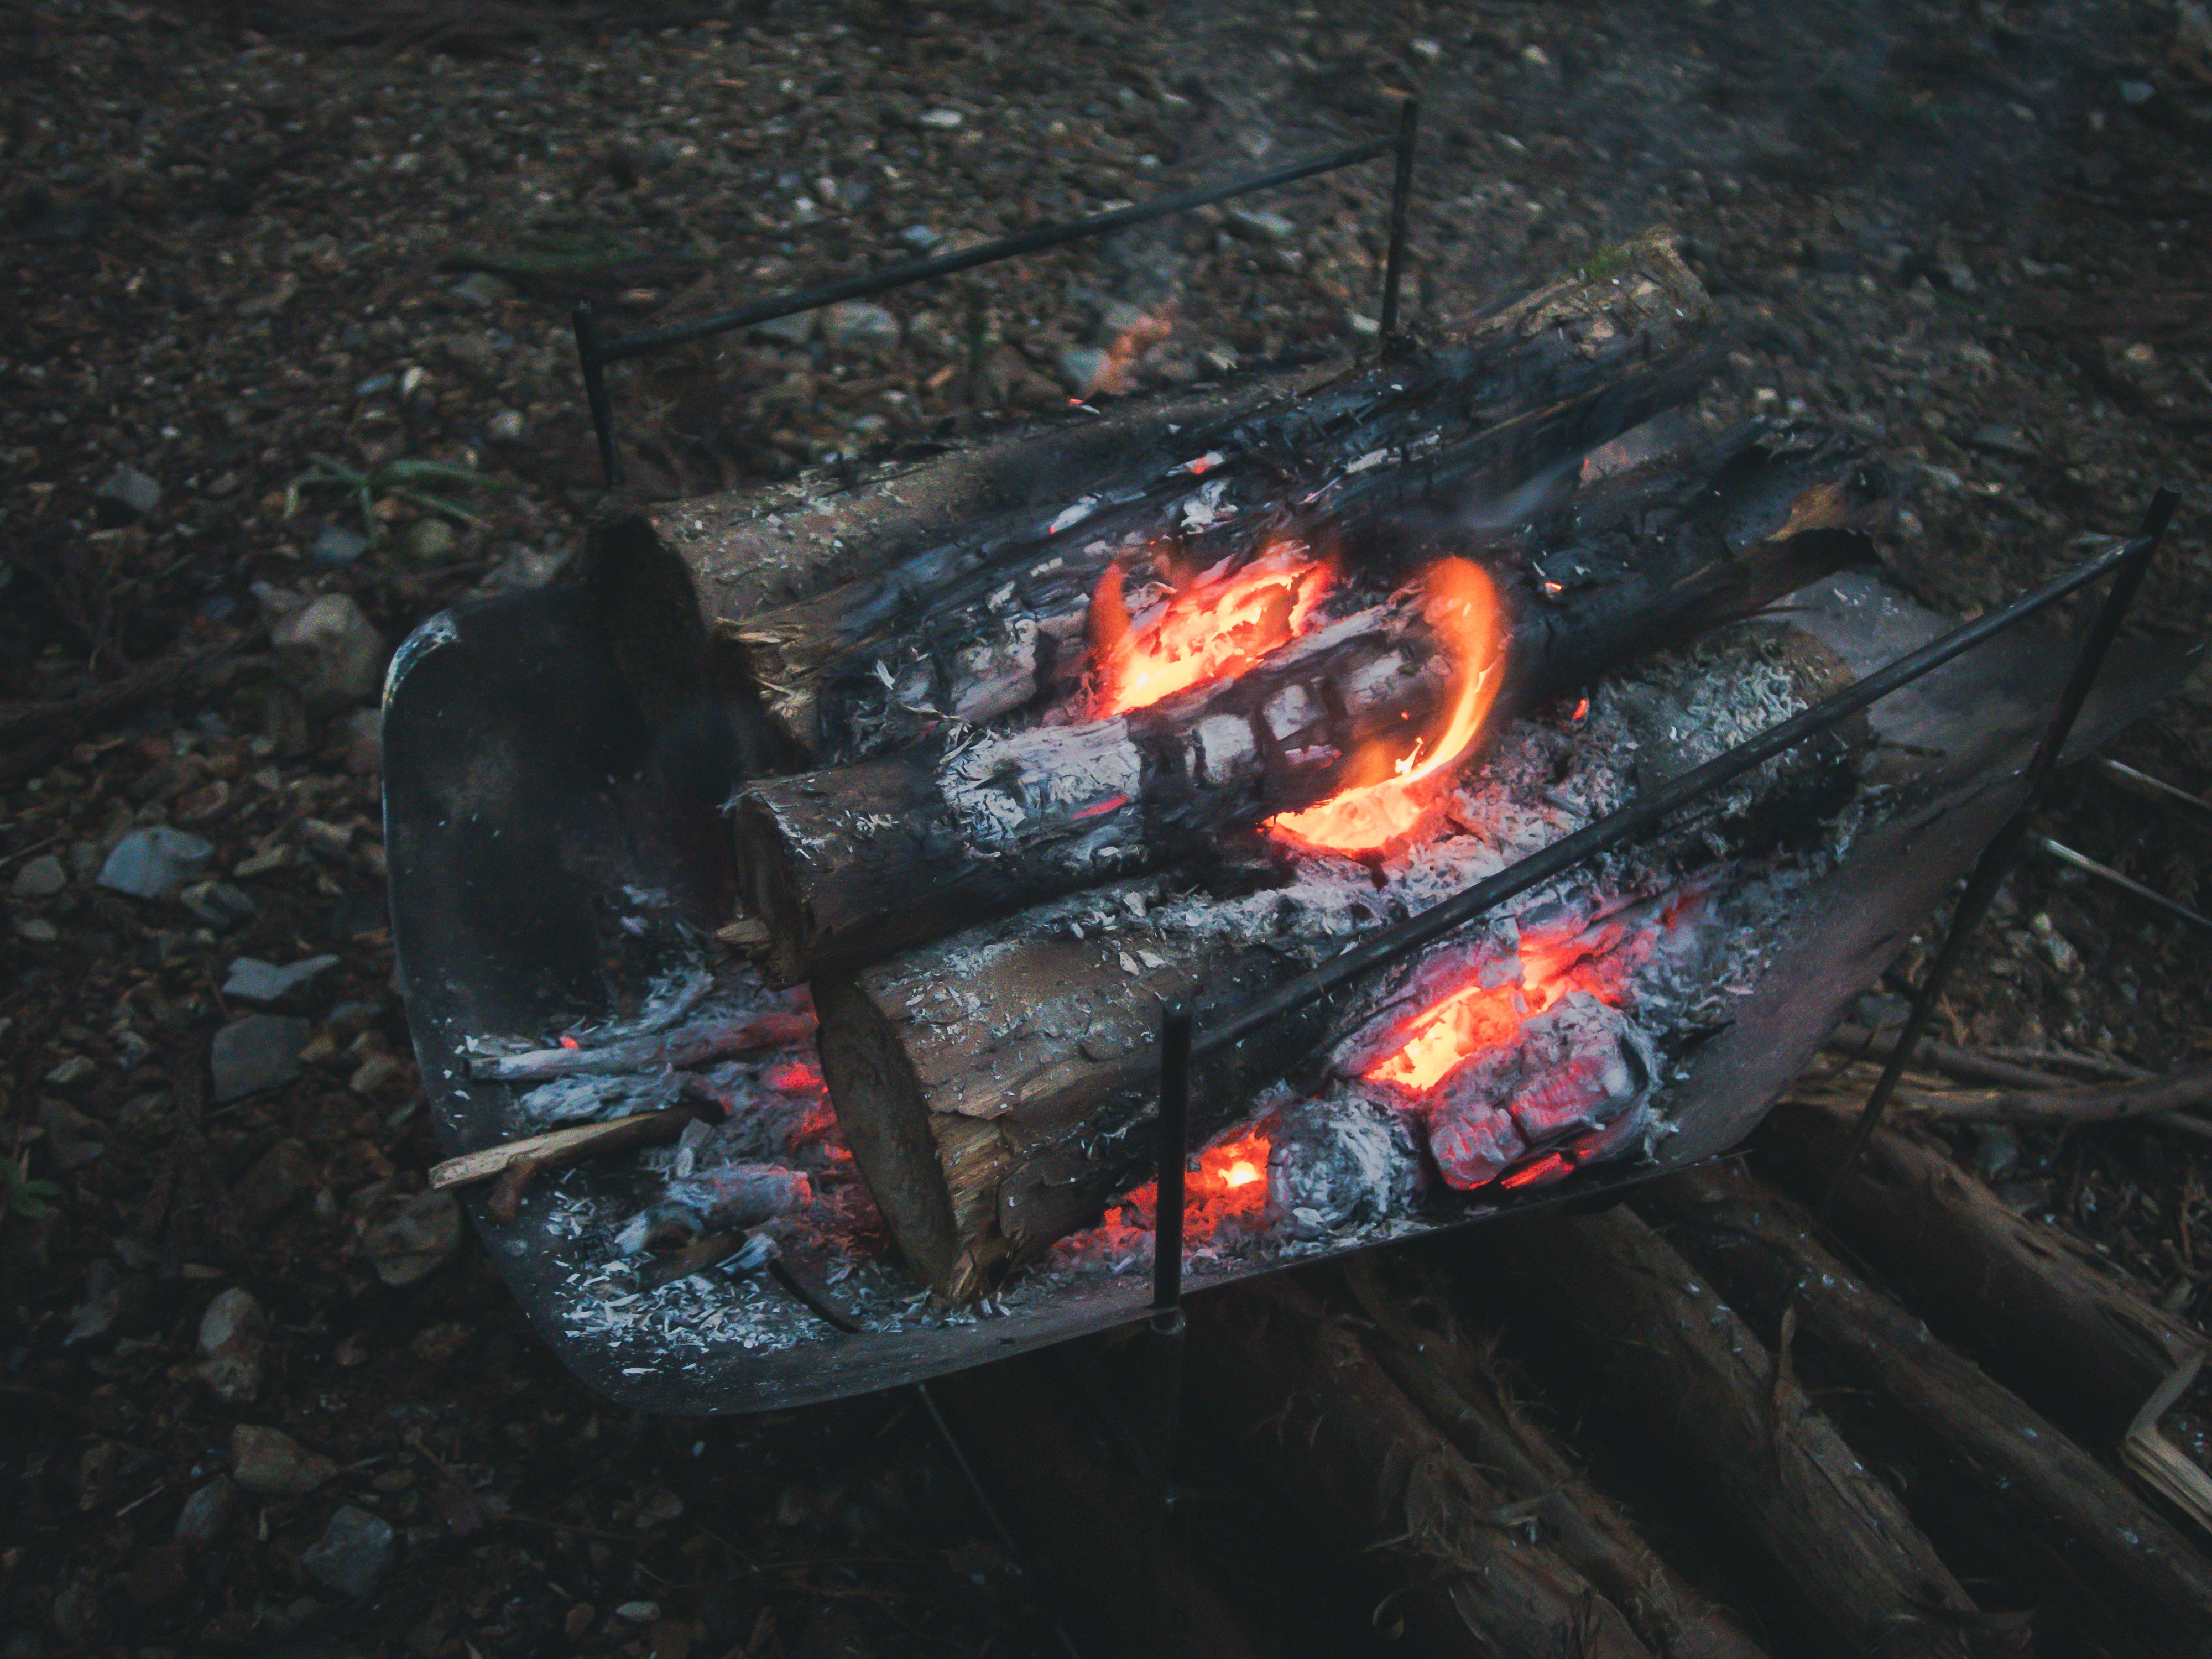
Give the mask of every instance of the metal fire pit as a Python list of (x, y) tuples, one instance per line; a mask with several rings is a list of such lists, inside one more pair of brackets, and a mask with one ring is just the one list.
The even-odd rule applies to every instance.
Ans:
[[(385, 693), (385, 805), (395, 939), (411, 1031), (441, 1147), (453, 1155), (523, 1133), (508, 1087), (469, 1078), (468, 1043), (556, 1027), (581, 1010), (612, 1010), (608, 985), (681, 951), (730, 916), (736, 883), (720, 805), (732, 783), (639, 713), (587, 593), (566, 585), (528, 595), (471, 602), (422, 624), (394, 658)], [(1719, 1154), (1741, 1140), (2015, 809), (2027, 763), (2068, 672), (2069, 653), (2001, 617), (1973, 625), (1970, 647), (1875, 702), (1869, 718), (1900, 807), (1798, 896), (1789, 939), (1739, 1003), (1734, 1022), (1692, 1051), (1663, 1098), (1680, 1128), (1652, 1164), (1589, 1170), (1565, 1187), (1498, 1195), (1485, 1215), (1592, 1196)], [(804, 1339), (767, 1352), (732, 1341), (673, 1352), (645, 1336), (580, 1333), (564, 1312), (572, 1279), (600, 1260), (557, 1226), (555, 1199), (539, 1189), (512, 1225), (494, 1225), (471, 1204), (486, 1243), (544, 1339), (579, 1376), (623, 1406), (664, 1413), (715, 1413), (790, 1406), (891, 1387), (1145, 1317), (1152, 1287), (1142, 1275), (1074, 1285), (1008, 1315), (921, 1328), (860, 1330), (839, 1315), (834, 1287), (790, 1287)], [(1940, 622), (1872, 574), (1852, 573), (1797, 597), (1789, 619), (1835, 647), (1863, 684), (1941, 634)], [(2065, 754), (2077, 759), (2145, 710), (2199, 660), (2200, 641), (2154, 640), (2113, 656), (2100, 675)], [(1232, 1261), (1191, 1270), (1194, 1291), (1273, 1268)], [(611, 1193), (639, 1178), (611, 1164), (571, 1175)], [(665, 892), (673, 904), (639, 909), (623, 890)], [(2109, 574), (2120, 553), (2092, 562)]]

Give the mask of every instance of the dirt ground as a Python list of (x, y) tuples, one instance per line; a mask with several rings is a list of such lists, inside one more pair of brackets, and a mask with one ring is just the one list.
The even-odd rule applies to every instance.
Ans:
[[(1352, 3), (533, 4), (517, 0), (175, 5), (0, 0), (0, 1653), (841, 1655), (1048, 1651), (1041, 1597), (1000, 1551), (908, 1395), (720, 1423), (647, 1419), (605, 1407), (548, 1358), (455, 1214), (417, 1198), (434, 1148), (419, 1102), (384, 917), (375, 695), (388, 649), (444, 605), (557, 579), (600, 501), (568, 315), (586, 297), (621, 331), (1253, 168), (1385, 130), (1405, 94), (1424, 100), (1409, 290), (1414, 322), (1499, 301), (1650, 226), (1674, 228), (1735, 337), (1715, 411), (1798, 410), (1856, 430), (1892, 460), (1910, 504), (1888, 562), (1944, 611), (1972, 615), (2067, 562), (2075, 538), (2128, 529), (2160, 481), (2182, 489), (2182, 515), (2139, 611), (2143, 628), (2202, 629), (2211, 582), (2212, 33), (2202, 5), (2153, 0)], [(868, 314), (714, 341), (615, 379), (634, 484), (684, 495), (848, 462), (1062, 403), (1108, 370), (1139, 388), (1360, 347), (1375, 331), (1388, 167), (1370, 166), (1253, 204), (904, 292)], [(2164, 1071), (2212, 1051), (2200, 936), (2039, 859), (2021, 868), (1946, 1011), (1954, 1042), (2107, 1055)], [(1960, 1139), (2014, 1203), (2068, 1225), (2185, 1311), (2212, 1270), (2202, 1147), (2142, 1125)], [(2206, 831), (2083, 773), (2063, 781), (2041, 829), (2187, 904), (2208, 899)], [(2115, 752), (2189, 793), (2212, 788), (2212, 681), (2199, 679)], [(258, 999), (232, 964), (335, 959)], [(291, 1437), (259, 1450), (254, 1492), (234, 1488), (240, 1425)], [(234, 1342), (204, 1352), (204, 1315), (222, 1304)]]

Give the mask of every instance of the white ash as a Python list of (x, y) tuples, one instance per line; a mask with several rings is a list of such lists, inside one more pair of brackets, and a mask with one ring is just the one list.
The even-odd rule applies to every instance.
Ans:
[(536, 1086), (520, 1096), (516, 1105), (524, 1120), (538, 1125), (556, 1125), (625, 1116), (644, 1111), (664, 1109), (675, 1104), (681, 1092), (678, 1079), (670, 1073), (658, 1074), (568, 1077)]
[(1402, 1114), (1379, 1102), (1349, 1095), (1340, 1100), (1293, 1102), (1273, 1115), (1268, 1164), (1268, 1205), (1297, 1239), (1330, 1236), (1355, 1223), (1409, 1214), (1426, 1184), (1415, 1142)]

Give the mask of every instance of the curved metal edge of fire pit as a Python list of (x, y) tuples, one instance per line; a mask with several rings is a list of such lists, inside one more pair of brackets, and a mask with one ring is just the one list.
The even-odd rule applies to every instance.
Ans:
[[(730, 856), (695, 762), (641, 719), (583, 590), (566, 586), (460, 606), (423, 624), (396, 655), (385, 696), (386, 810), (394, 934), (410, 1027), (441, 1146), (453, 1154), (513, 1133), (503, 1088), (468, 1082), (464, 1045), (471, 1035), (527, 1030), (598, 998), (608, 932), (593, 896), (625, 884), (675, 895), (674, 926), (708, 932), (730, 913)], [(1515, 1195), (1466, 1219), (1406, 1230), (1416, 1237), (1607, 1193), (1721, 1153), (1744, 1139), (2005, 818), (2037, 726), (2039, 690), (2054, 690), (2064, 655), (2002, 639), (1954, 665), (1948, 684), (1891, 714), (1921, 744), (1940, 731), (1972, 768), (1932, 759), (1917, 807), (1868, 834), (1839, 867), (1807, 889), (1803, 925), (1743, 1003), (1738, 1020), (1697, 1049), (1669, 1095), (1702, 1102), (1692, 1122), (1645, 1166), (1597, 1170), (1567, 1187)], [(534, 1197), (514, 1225), (494, 1225), (472, 1200), (478, 1231), (538, 1333), (572, 1372), (619, 1406), (659, 1413), (702, 1416), (794, 1407), (898, 1385), (1143, 1318), (1150, 1289), (1143, 1276), (1072, 1286), (1047, 1310), (920, 1331), (848, 1334), (821, 1324), (818, 1340), (780, 1352), (720, 1352), (680, 1367), (636, 1364), (640, 1353), (565, 1325), (555, 1306), (568, 1274), (544, 1201)], [(2116, 658), (2078, 726), (2068, 758), (2086, 755), (2157, 701), (2202, 659), (2201, 641), (2160, 641)], [(1190, 1292), (1388, 1243), (1370, 1238), (1288, 1261), (1194, 1267)], [(1992, 757), (1993, 733), (2018, 754)]]

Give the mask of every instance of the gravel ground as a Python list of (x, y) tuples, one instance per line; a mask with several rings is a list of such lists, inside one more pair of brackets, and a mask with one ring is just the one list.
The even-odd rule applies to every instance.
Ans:
[[(374, 691), (389, 646), (442, 604), (556, 576), (600, 502), (566, 313), (588, 297), (620, 331), (1279, 161), (1385, 129), (1402, 94), (1425, 99), (1409, 294), (1414, 320), (1499, 301), (1655, 223), (1676, 228), (1737, 338), (1709, 414), (1800, 409), (1861, 431), (1898, 462), (1912, 501), (1892, 567), (1931, 602), (1966, 615), (2059, 564), (2075, 533), (2125, 529), (2160, 479), (2184, 489), (2183, 519), (2142, 609), (2145, 625), (2202, 627), (2212, 565), (2203, 441), (2212, 427), (2212, 30), (2193, 3), (1670, 4), (909, 5), (181, 7), (1, 3), (0, 289), (0, 1111), (13, 1171), (0, 1220), (1, 1441), (15, 1498), (0, 1533), (0, 1654), (252, 1650), (317, 1654), (1027, 1652), (1042, 1644), (1035, 1607), (902, 1396), (730, 1425), (647, 1421), (602, 1407), (544, 1357), (452, 1211), (418, 1195), (430, 1147), (383, 926)], [(1171, 384), (1357, 345), (1373, 333), (1388, 169), (1370, 166), (1249, 204), (672, 355), (617, 376), (616, 401), (635, 486), (689, 494), (910, 446), (1115, 386)], [(2162, 1069), (2212, 1051), (2191, 939), (2041, 862), (2025, 868), (1948, 1009), (1957, 1041), (2104, 1052)], [(2021, 1206), (2054, 1215), (2188, 1308), (2209, 1261), (2202, 1162), (2184, 1143), (2133, 1127), (1966, 1145)], [(2051, 807), (2049, 832), (2188, 902), (2205, 898), (2203, 833), (2078, 777)], [(2119, 752), (2185, 789), (2212, 787), (2212, 698), (2198, 685)], [(238, 978), (239, 957), (285, 966), (332, 957), (291, 985)]]

